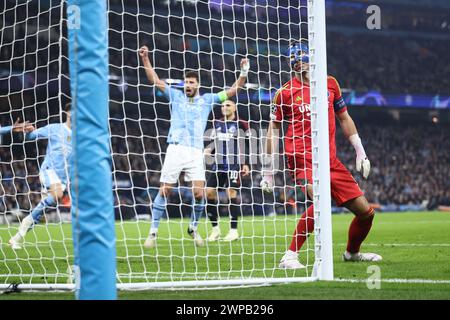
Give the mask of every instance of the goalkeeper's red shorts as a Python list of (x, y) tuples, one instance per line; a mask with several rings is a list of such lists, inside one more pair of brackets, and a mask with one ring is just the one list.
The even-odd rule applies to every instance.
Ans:
[[(331, 196), (335, 201), (338, 206), (340, 206), (348, 201), (364, 195), (355, 179), (345, 166), (336, 158), (330, 165)], [(312, 175), (312, 163), (310, 159), (305, 159), (304, 156), (287, 155), (287, 160), (288, 168), (291, 175), (299, 186), (302, 186), (303, 191), (306, 195), (306, 183), (313, 184)]]

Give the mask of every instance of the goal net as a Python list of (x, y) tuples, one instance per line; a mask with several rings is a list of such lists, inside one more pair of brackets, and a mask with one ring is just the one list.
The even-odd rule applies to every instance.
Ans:
[[(316, 36), (315, 26), (324, 18), (324, 8), (313, 11), (316, 1), (269, 0), (189, 0), (142, 1), (108, 0), (109, 42), (110, 125), (113, 187), (117, 243), (117, 281), (119, 288), (224, 286), (314, 280), (320, 278), (320, 267), (331, 260), (323, 254), (324, 245), (330, 245), (329, 225), (322, 225), (329, 217), (329, 206), (319, 204), (329, 202), (329, 195), (322, 193), (319, 172), (325, 162), (315, 155), (315, 198), (307, 201), (303, 190), (306, 182), (294, 181), (287, 166), (282, 140), (274, 155), (274, 193), (265, 195), (259, 187), (262, 173), (261, 161), (275, 91), (291, 78), (287, 49), (292, 40), (310, 41), (312, 99), (311, 103), (312, 135), (298, 138), (312, 139), (313, 150), (323, 150), (317, 137), (327, 136), (327, 127), (319, 128), (320, 116), (315, 107), (321, 100), (319, 71), (327, 72), (315, 47), (324, 58), (325, 40)], [(70, 99), (67, 24), (76, 23), (67, 12), (67, 1), (5, 1), (0, 6), (0, 127), (10, 126), (19, 118), (39, 128), (64, 121), (62, 109)], [(2, 135), (0, 149), (1, 177), (0, 196), (0, 284), (2, 288), (14, 283), (27, 284), (31, 288), (73, 288), (73, 252), (70, 207), (70, 195), (67, 190), (57, 204), (46, 208), (40, 221), (26, 235), (21, 249), (13, 250), (7, 241), (16, 234), (20, 223), (45, 197), (39, 175), (49, 139), (27, 140), (24, 133), (10, 131)], [(209, 117), (204, 144), (213, 148), (213, 155), (205, 157), (206, 179), (219, 181), (208, 190), (216, 195), (214, 200), (208, 199), (197, 230), (204, 242), (198, 246), (187, 232), (193, 210), (193, 191), (187, 176), (181, 174), (176, 185), (167, 197), (167, 207), (160, 222), (156, 245), (150, 248), (144, 246), (151, 226), (153, 202), (159, 191), (161, 170), (166, 156), (169, 130), (173, 113), (169, 101), (146, 77), (139, 55), (139, 48), (144, 45), (149, 48), (149, 58), (159, 77), (170, 87), (183, 90), (185, 71), (193, 70), (199, 73), (200, 93), (216, 93), (229, 88), (239, 76), (241, 58), (248, 58), (250, 62), (247, 84), (232, 101), (236, 106), (236, 117), (247, 123), (236, 148), (220, 148), (224, 141), (234, 136), (233, 130), (223, 133), (214, 125), (224, 117), (224, 109), (217, 103)], [(299, 217), (315, 201), (315, 236), (311, 235), (299, 252), (299, 260), (307, 268), (296, 270), (279, 269), (279, 261), (289, 246)], [(238, 159), (238, 165), (248, 164), (249, 174), (227, 175), (232, 188), (228, 192), (216, 164), (226, 158)], [(216, 242), (208, 239), (212, 232), (210, 212), (216, 212), (220, 235)], [(238, 239), (231, 241), (226, 240), (232, 220), (237, 223)], [(237, 213), (237, 218), (230, 218), (231, 212)], [(283, 126), (279, 136), (286, 134)]]

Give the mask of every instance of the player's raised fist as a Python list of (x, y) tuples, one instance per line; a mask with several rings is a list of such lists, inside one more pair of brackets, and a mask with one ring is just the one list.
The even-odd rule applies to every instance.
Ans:
[(143, 45), (145, 46), (142, 46), (139, 50), (139, 54), (141, 58), (149, 57), (148, 56), (148, 51), (149, 51), (147, 46)]
[(246, 77), (250, 68), (250, 63), (249, 59), (245, 58), (241, 60), (240, 65), (241, 71), (240, 76), (244, 76)]

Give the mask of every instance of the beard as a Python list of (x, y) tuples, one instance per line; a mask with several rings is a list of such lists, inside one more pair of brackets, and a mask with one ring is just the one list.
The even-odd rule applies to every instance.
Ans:
[(190, 93), (186, 91), (186, 96), (190, 98), (195, 97), (198, 91), (198, 89), (196, 89), (191, 91), (190, 92)]
[(298, 63), (294, 65), (293, 70), (296, 74), (301, 74), (309, 72), (309, 65), (307, 65), (307, 68), (302, 68), (302, 63), (298, 62)]
[(296, 74), (294, 75), (298, 75), (301, 76), (299, 75), (308, 76), (309, 74), (309, 70), (301, 70), (293, 72)]
[(297, 76), (301, 77), (305, 77), (309, 78), (310, 72), (309, 74), (309, 69), (310, 68), (306, 69), (300, 67), (296, 70), (294, 70), (294, 74)]

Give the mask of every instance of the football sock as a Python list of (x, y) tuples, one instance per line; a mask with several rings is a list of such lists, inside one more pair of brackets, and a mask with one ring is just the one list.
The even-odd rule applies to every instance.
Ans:
[(218, 204), (213, 200), (208, 200), (208, 202), (206, 206), (206, 210), (208, 217), (211, 222), (212, 226), (214, 227), (218, 226)]
[(303, 214), (298, 222), (289, 250), (294, 252), (298, 252), (307, 238), (309, 234), (313, 232), (314, 228), (314, 208), (312, 204)]
[(32, 210), (31, 215), (35, 224), (39, 223), (40, 219), (42, 216), (44, 212), (45, 208), (51, 207), (56, 205), (56, 202), (54, 198), (51, 194), (48, 194), (48, 196), (40, 201), (36, 207)]
[(230, 211), (230, 228), (233, 229), (237, 229), (238, 219), (239, 216), (241, 212), (240, 211), (240, 205), (237, 200), (236, 198), (232, 199), (231, 198)]
[(156, 197), (153, 202), (152, 209), (152, 218), (151, 233), (155, 233), (158, 229), (161, 217), (162, 217), (166, 209), (167, 201), (166, 203), (166, 198), (162, 196), (158, 193)]
[(205, 202), (203, 198), (199, 200), (195, 199), (193, 201), (193, 210), (191, 216), (190, 228), (195, 231), (197, 227), (200, 219), (205, 208)]
[(349, 229), (348, 236), (347, 251), (350, 253), (358, 253), (361, 245), (370, 231), (374, 217), (374, 209), (370, 208), (367, 212), (362, 215), (355, 216), (351, 224)]

